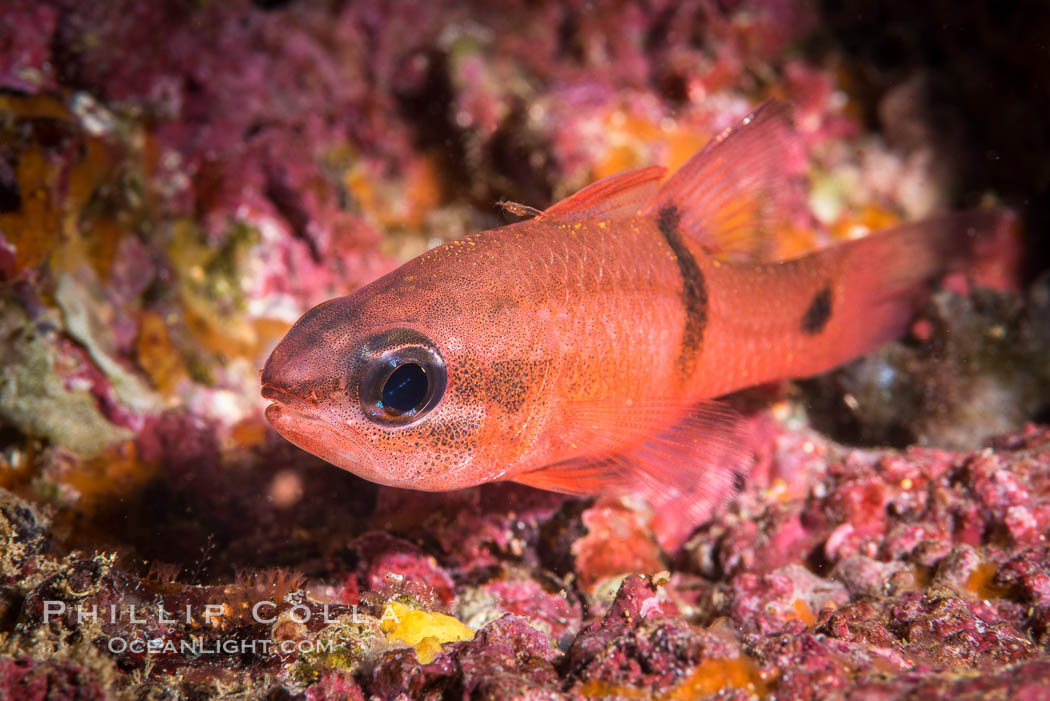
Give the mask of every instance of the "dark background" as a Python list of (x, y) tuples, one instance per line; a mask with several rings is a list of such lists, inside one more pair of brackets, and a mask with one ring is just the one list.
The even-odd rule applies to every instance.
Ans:
[(1050, 4), (1042, 2), (952, 2), (948, 0), (921, 2), (894, 2), (826, 0), (820, 4), (826, 38), (851, 58), (862, 83), (858, 86), (872, 97), (858, 101), (870, 108), (868, 118), (874, 126), (881, 126), (875, 107), (886, 92), (908, 80), (919, 80), (929, 137), (935, 139), (941, 157), (953, 174), (956, 205), (976, 205), (983, 192), (992, 191), (1024, 215), (1029, 252), (1025, 272), (1028, 279), (1050, 265), (1050, 244), (1046, 235), (1050, 216)]

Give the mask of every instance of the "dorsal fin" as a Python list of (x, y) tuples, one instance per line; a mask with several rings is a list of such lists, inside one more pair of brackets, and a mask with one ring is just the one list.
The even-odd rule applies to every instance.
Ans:
[(539, 216), (543, 219), (571, 219), (594, 218), (607, 219), (633, 215), (644, 209), (658, 190), (658, 185), (667, 170), (657, 165), (632, 169), (599, 180), (551, 206)]
[(646, 212), (656, 216), (672, 212), (676, 214), (684, 239), (705, 251), (719, 257), (766, 261), (773, 251), (774, 235), (789, 221), (789, 206), (792, 201), (792, 175), (800, 171), (803, 164), (801, 146), (793, 124), (790, 105), (770, 99), (736, 126), (726, 130), (711, 140), (662, 186)]

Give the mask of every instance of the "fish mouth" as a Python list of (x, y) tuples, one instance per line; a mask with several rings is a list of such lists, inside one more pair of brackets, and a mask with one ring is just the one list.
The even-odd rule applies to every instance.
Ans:
[(306, 417), (313, 413), (317, 409), (311, 403), (280, 387), (269, 383), (263, 383), (261, 390), (261, 396), (272, 401), (266, 410), (266, 417), (270, 418), (271, 408), (277, 406), (282, 407), (288, 411)]
[(269, 383), (262, 383), (261, 395), (265, 398), (284, 404), (295, 404), (296, 397), (285, 390), (279, 387)]
[(267, 422), (288, 441), (302, 449), (330, 463), (371, 481), (386, 484), (391, 483), (361, 460), (359, 456), (348, 449), (361, 444), (351, 435), (346, 435), (316, 414), (316, 408), (281, 389), (272, 385), (263, 387), (262, 394), (266, 398), (274, 401), (266, 407), (264, 414)]
[(316, 407), (292, 393), (278, 386), (268, 383), (263, 383), (261, 390), (261, 396), (272, 401), (264, 411), (265, 418), (270, 425), (287, 438), (298, 445), (299, 441), (292, 439), (293, 435), (300, 436), (304, 434), (304, 428), (310, 427), (315, 431), (322, 428), (328, 428), (324, 422), (316, 416)]
[(269, 393), (264, 389), (263, 396), (274, 401), (265, 408), (264, 415), (268, 423), (289, 441), (309, 452), (335, 462), (326, 456), (325, 442), (334, 442), (340, 438), (336, 430), (313, 412), (303, 410), (302, 406), (306, 403), (275, 388), (270, 388)]

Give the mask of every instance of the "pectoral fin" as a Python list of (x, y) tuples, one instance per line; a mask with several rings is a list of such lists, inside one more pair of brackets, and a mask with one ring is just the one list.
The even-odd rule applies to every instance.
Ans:
[(687, 404), (664, 401), (655, 401), (641, 405), (635, 403), (581, 402), (572, 408), (573, 419), (566, 424), (572, 441), (581, 445), (609, 446), (612, 441), (618, 443), (617, 448), (602, 450), (586, 457), (552, 465), (515, 477), (517, 482), (549, 490), (578, 495), (638, 493), (655, 509), (654, 529), (662, 545), (669, 550), (676, 549), (694, 528), (710, 516), (714, 509), (741, 488), (750, 472), (752, 457), (741, 416), (725, 403), (710, 401)]

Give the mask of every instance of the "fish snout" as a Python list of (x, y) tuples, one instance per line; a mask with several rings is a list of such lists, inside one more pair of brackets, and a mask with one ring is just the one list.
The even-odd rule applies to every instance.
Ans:
[(327, 373), (328, 363), (323, 362), (324, 358), (309, 354), (288, 354), (281, 352), (280, 344), (267, 361), (261, 374), (261, 394), (265, 398), (294, 409), (316, 409), (327, 399), (332, 399), (337, 390), (338, 380)]
[(266, 361), (260, 375), (263, 396), (267, 396), (266, 392), (285, 392), (295, 374), (291, 356), (287, 347), (287, 335), (273, 350)]
[(305, 403), (316, 405), (321, 398), (330, 394), (333, 385), (338, 383), (339, 369), (345, 367), (343, 355), (344, 338), (337, 330), (342, 326), (340, 298), (317, 305), (301, 317), (272, 351), (261, 373), (262, 392), (264, 397), (287, 404)]
[(294, 400), (294, 396), (289, 391), (289, 380), (283, 366), (287, 364), (280, 360), (280, 343), (268, 358), (261, 373), (260, 379), (261, 383), (261, 395), (265, 398), (276, 402), (287, 403)]

